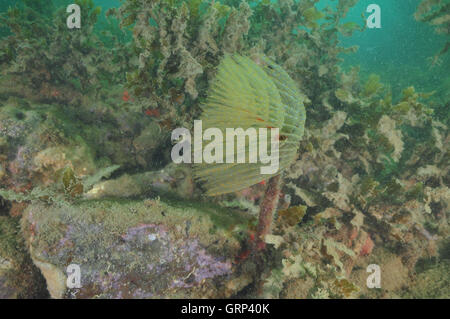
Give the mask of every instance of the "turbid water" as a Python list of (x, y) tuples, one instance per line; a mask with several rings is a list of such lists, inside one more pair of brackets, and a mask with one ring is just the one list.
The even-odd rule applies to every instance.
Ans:
[(315, 298), (449, 298), (450, 137), (449, 133), (450, 105), (449, 2), (444, 0), (279, 0), (242, 1), (238, 0), (96, 0), (3, 0), (0, 9), (0, 298)]

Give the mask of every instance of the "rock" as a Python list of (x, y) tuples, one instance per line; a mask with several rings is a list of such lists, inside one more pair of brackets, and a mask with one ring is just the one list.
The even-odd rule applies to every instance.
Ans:
[(4, 169), (1, 163), (0, 164), (0, 180), (2, 180), (2, 179), (5, 175), (6, 174)]
[(12, 283), (12, 282), (11, 278), (9, 274), (13, 271), (13, 263), (8, 259), (1, 257), (0, 258), (0, 299), (9, 299), (14, 298), (18, 295), (19, 291), (19, 287), (15, 287)]
[(31, 186), (48, 186), (55, 183), (58, 178), (58, 172), (66, 167), (72, 168), (77, 178), (92, 175), (100, 168), (118, 164), (123, 168), (135, 172), (137, 168), (149, 170), (162, 168), (169, 160), (170, 151), (161, 148), (170, 146), (169, 132), (160, 130), (159, 125), (137, 112), (128, 112), (122, 109), (116, 109), (112, 106), (94, 105), (87, 102), (77, 108), (71, 107), (63, 108), (59, 105), (32, 104), (20, 99), (17, 103), (0, 103), (0, 181), (9, 188), (20, 189)]
[(59, 299), (63, 297), (65, 292), (66, 284), (66, 278), (63, 272), (53, 265), (52, 264), (39, 261), (36, 256), (33, 256), (33, 261), (35, 265), (39, 268), (47, 283), (47, 288), (49, 293), (52, 298)]
[(297, 278), (288, 282), (283, 292), (283, 298), (292, 299), (303, 299), (308, 298), (308, 295), (310, 291), (314, 286), (314, 282), (312, 278), (308, 277), (304, 279), (300, 278)]
[[(409, 277), (409, 269), (402, 263), (401, 258), (383, 248), (374, 249), (373, 254), (366, 258), (369, 259), (358, 259), (355, 269), (350, 276), (350, 280), (356, 284), (361, 290), (361, 296), (368, 297), (375, 297), (378, 293), (378, 297), (393, 298), (397, 298), (400, 292), (412, 284)], [(373, 289), (367, 288), (366, 282), (368, 277), (371, 274), (366, 271), (368, 265), (375, 264), (380, 266), (381, 272), (381, 289)]]
[(0, 216), (0, 299), (25, 298), (47, 298), (48, 294), (45, 288), (45, 283), (44, 279), (37, 268), (33, 264), (28, 253), (24, 248), (24, 244), (20, 232), (20, 227), (17, 218), (13, 218), (5, 216)]
[(136, 156), (137, 163), (143, 167), (147, 167), (151, 166), (152, 162), (155, 162), (155, 156), (161, 156), (161, 154), (167, 154), (170, 152), (161, 152), (160, 147), (161, 141), (165, 139), (168, 141), (168, 132), (162, 131), (161, 127), (155, 122), (153, 122), (145, 128), (138, 137), (134, 139), (133, 144)]
[[(170, 201), (164, 202), (158, 199), (128, 201), (112, 201), (108, 200), (84, 201), (78, 204), (63, 203), (50, 205), (38, 202), (30, 205), (23, 215), (23, 228), (32, 259), (46, 279), (49, 292), (53, 298), (220, 298), (229, 297), (237, 292), (229, 287), (242, 289), (242, 285), (226, 285), (239, 276), (234, 274), (234, 261), (240, 250), (240, 244), (235, 235), (249, 221), (246, 215), (230, 213), (204, 203), (198, 209), (195, 203)], [(80, 266), (81, 288), (66, 288), (66, 270), (71, 263)]]
[(39, 176), (39, 184), (49, 185), (58, 182), (58, 171), (62, 170), (66, 167), (73, 169), (76, 176), (81, 177), (94, 174), (96, 167), (93, 160), (91, 151), (87, 145), (74, 146), (76, 145), (68, 147), (49, 147), (37, 153), (33, 159), (33, 168), (30, 170), (37, 176)]
[(171, 194), (183, 198), (191, 198), (194, 191), (194, 185), (190, 168), (186, 166), (172, 163), (162, 169), (157, 171), (152, 171), (130, 175), (126, 174), (116, 179), (109, 180), (98, 183), (90, 190), (85, 195), (86, 198), (91, 199), (110, 198), (112, 197), (123, 198), (140, 196), (147, 193), (152, 193)]

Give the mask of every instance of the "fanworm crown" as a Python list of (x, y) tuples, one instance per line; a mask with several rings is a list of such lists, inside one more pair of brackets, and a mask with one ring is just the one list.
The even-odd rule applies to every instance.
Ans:
[[(279, 171), (271, 175), (265, 175), (260, 173), (261, 162), (253, 163), (200, 163), (194, 165), (194, 176), (199, 180), (204, 182), (206, 194), (212, 196), (233, 192), (246, 188), (278, 174), (292, 163), (296, 156), (300, 141), (303, 135), (306, 115), (302, 96), (298, 90), (295, 83), (283, 69), (265, 56), (257, 56), (254, 61), (250, 58), (237, 55), (229, 55), (222, 60), (219, 66), (217, 75), (210, 87), (207, 99), (203, 105), (201, 118), (204, 130), (211, 128), (219, 128), (224, 134), (227, 128), (241, 128), (245, 131), (249, 128), (279, 128)], [(243, 153), (248, 154), (249, 144), (246, 138), (245, 145), (235, 145), (235, 154)]]

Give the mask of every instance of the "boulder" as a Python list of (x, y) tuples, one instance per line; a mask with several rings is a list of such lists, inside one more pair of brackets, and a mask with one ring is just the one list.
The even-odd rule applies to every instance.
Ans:
[[(76, 204), (66, 202), (50, 204), (35, 201), (26, 210), (22, 218), (22, 225), (31, 257), (46, 279), (48, 290), (53, 298), (223, 298), (231, 296), (243, 288), (236, 271), (235, 258), (239, 253), (241, 248), (239, 238), (240, 231), (249, 221), (249, 217), (241, 213), (235, 213), (204, 203), (200, 205), (192, 202), (155, 199), (141, 200), (98, 200), (82, 201)], [(67, 279), (70, 274), (69, 284), (74, 279), (71, 271), (67, 272), (69, 264), (79, 266), (80, 286), (67, 285)]]

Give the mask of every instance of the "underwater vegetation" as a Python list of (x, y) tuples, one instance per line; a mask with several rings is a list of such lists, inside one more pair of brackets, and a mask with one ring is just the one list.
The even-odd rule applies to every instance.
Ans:
[[(107, 49), (104, 42), (93, 31), (96, 23), (101, 12), (101, 8), (95, 6), (92, 0), (78, 0), (74, 2), (83, 8), (82, 13), (83, 28), (76, 32), (67, 28), (66, 23), (65, 7), (54, 7), (51, 1), (20, 1), (18, 5), (10, 8), (1, 14), (0, 21), (7, 26), (12, 34), (6, 37), (2, 44), (0, 56), (0, 64), (6, 68), (6, 74), (13, 75), (14, 81), (22, 82), (27, 87), (49, 99), (67, 100), (67, 90), (84, 93), (88, 90), (97, 90), (102, 86), (121, 82), (125, 75), (125, 69), (128, 63), (123, 50)], [(26, 73), (28, 76), (19, 76)]]
[[(382, 83), (380, 74), (362, 75), (357, 65), (345, 70), (341, 62), (358, 47), (343, 47), (340, 39), (365, 30), (360, 21), (348, 22), (344, 19), (358, 0), (335, 0), (320, 9), (318, 0), (243, 1), (235, 0), (124, 0), (118, 8), (103, 10), (90, 0), (76, 0), (82, 9), (84, 26), (79, 30), (67, 30), (64, 1), (18, 1), (1, 13), (0, 74), (0, 275), (1, 297), (106, 298), (213, 298), (246, 297), (289, 298), (449, 298), (449, 255), (450, 169), (449, 100), (444, 89), (429, 93), (408, 85), (398, 97), (393, 95), (390, 83)], [(195, 119), (201, 119), (205, 127), (280, 128), (280, 171), (271, 175), (258, 175), (261, 164), (174, 164), (170, 157), (170, 132), (178, 127), (192, 128)], [(416, 19), (434, 25), (443, 36), (448, 36), (448, 6), (447, 1), (425, 0), (418, 4)], [(82, 288), (68, 288), (66, 267), (72, 263), (80, 265), (86, 275), (82, 280)], [(381, 288), (367, 288), (367, 265), (378, 264), (383, 270)], [(441, 58), (449, 51), (445, 48), (437, 53)], [(247, 143), (237, 152), (249, 149)]]
[(434, 27), (436, 33), (445, 35), (447, 36), (447, 41), (445, 45), (439, 53), (435, 57), (432, 62), (434, 64), (439, 64), (439, 57), (447, 53), (450, 48), (450, 40), (448, 40), (448, 36), (450, 35), (450, 4), (448, 1), (440, 0), (423, 0), (419, 5), (415, 14), (415, 18), (419, 21), (428, 23)]

